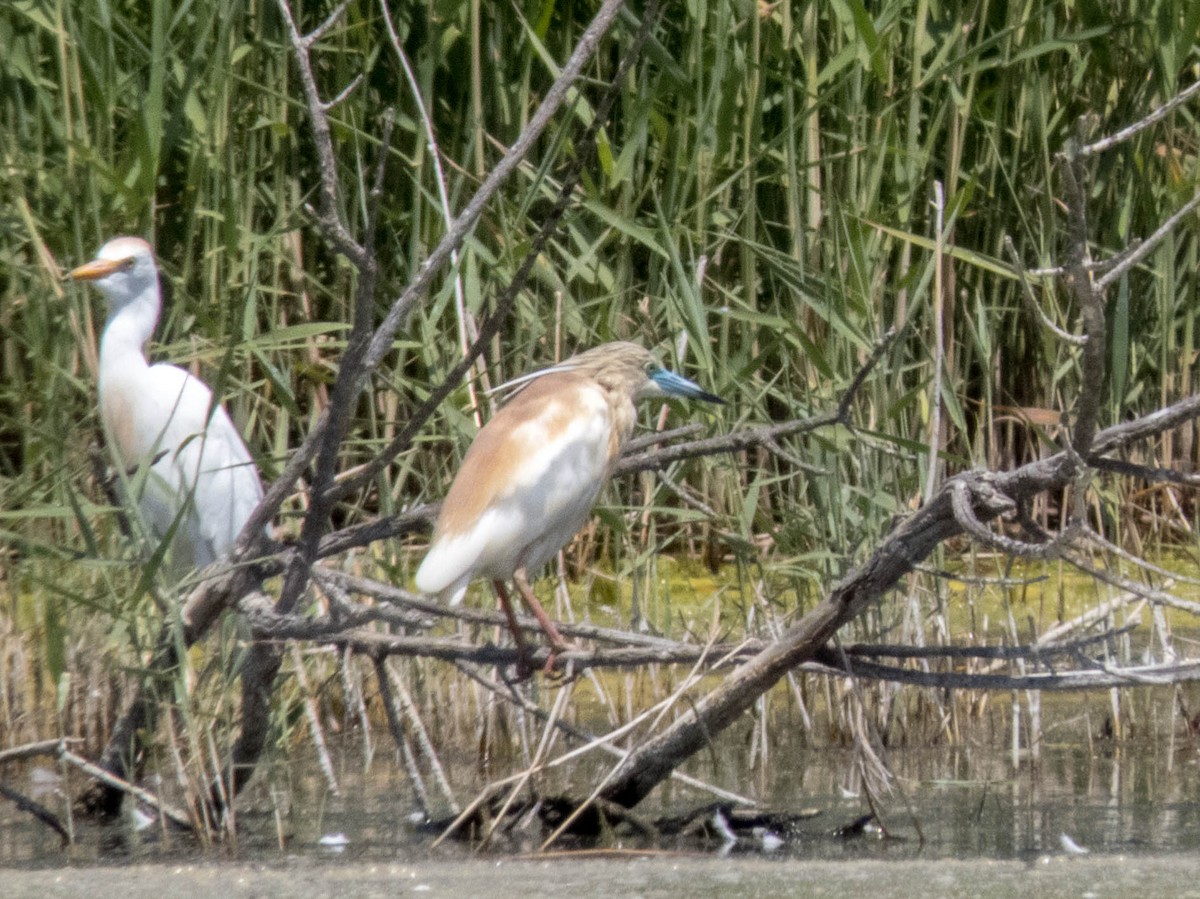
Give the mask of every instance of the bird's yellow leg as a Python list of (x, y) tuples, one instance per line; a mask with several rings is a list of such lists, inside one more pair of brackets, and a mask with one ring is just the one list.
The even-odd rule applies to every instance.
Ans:
[(550, 644), (550, 652), (544, 670), (548, 673), (554, 669), (557, 654), (568, 651), (574, 647), (563, 639), (556, 625), (548, 615), (536, 597), (530, 585), (524, 568), (514, 571), (513, 580), (526, 604), (540, 625)]

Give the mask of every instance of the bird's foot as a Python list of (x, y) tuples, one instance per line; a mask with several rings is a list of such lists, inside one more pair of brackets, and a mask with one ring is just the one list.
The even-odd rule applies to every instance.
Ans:
[[(576, 674), (567, 661), (565, 665), (561, 664), (560, 655), (583, 649), (577, 644), (560, 640), (549, 645), (546, 659), (540, 670), (545, 677), (555, 680), (568, 680)], [(531, 679), (538, 671), (534, 661), (537, 655), (526, 646), (518, 646), (517, 657), (513, 665), (512, 683), (523, 683)]]
[(563, 669), (559, 670), (559, 655), (583, 649), (578, 644), (560, 639), (550, 644), (548, 655), (542, 670), (545, 676), (556, 679), (569, 679), (575, 675), (569, 661)]

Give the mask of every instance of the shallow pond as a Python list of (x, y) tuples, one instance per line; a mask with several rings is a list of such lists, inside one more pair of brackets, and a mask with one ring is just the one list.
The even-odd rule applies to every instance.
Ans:
[[(887, 751), (888, 783), (875, 785), (874, 807), (882, 824), (845, 834), (846, 827), (873, 810), (861, 782), (859, 761), (851, 750), (811, 750), (778, 744), (764, 782), (740, 784), (767, 808), (804, 817), (789, 830), (768, 827), (744, 834), (734, 844), (709, 827), (707, 837), (680, 838), (653, 846), (635, 834), (616, 832), (601, 843), (603, 849), (683, 852), (691, 857), (889, 860), (982, 859), (1030, 862), (1043, 857), (1200, 855), (1200, 749), (1184, 737), (1171, 750), (1157, 741), (1062, 743), (1043, 746), (1038, 761), (1020, 757), (1014, 772), (1012, 755), (992, 749), (948, 748)], [(198, 846), (189, 836), (151, 825), (136, 833), (129, 820), (101, 826), (76, 817), (76, 846), (64, 851), (49, 830), (7, 801), (0, 803), (0, 865), (40, 867), (70, 863), (233, 859), (270, 864), (300, 860), (338, 864), (462, 860), (479, 854), (455, 840), (431, 850), (435, 835), (416, 813), (406, 778), (388, 759), (377, 758), (368, 774), (354, 770), (354, 752), (340, 753), (339, 795), (333, 795), (313, 763), (280, 761), (238, 801), (236, 845)], [(713, 799), (677, 784), (656, 794), (636, 811), (647, 819), (697, 808)], [(54, 775), (43, 766), (9, 770), (8, 784), (34, 795), (60, 815), (65, 804), (54, 796)], [(499, 858), (536, 850), (544, 833), (531, 826), (516, 829), (484, 855)], [(689, 770), (711, 782), (730, 783), (704, 767), (728, 768), (738, 760), (719, 758), (715, 753)]]

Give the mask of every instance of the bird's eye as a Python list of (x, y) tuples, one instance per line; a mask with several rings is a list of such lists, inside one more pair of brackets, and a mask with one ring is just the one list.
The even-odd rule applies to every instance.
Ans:
[(136, 262), (136, 257), (129, 257), (119, 262), (119, 270), (124, 271), (128, 271), (132, 269)]

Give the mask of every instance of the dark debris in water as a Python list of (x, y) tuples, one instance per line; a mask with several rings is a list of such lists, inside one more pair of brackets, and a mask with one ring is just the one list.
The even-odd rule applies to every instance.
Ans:
[[(560, 848), (593, 849), (636, 843), (641, 849), (767, 853), (809, 849), (820, 843), (832, 844), (879, 838), (883, 835), (873, 813), (836, 826), (818, 820), (824, 813), (814, 808), (791, 811), (749, 809), (722, 802), (709, 803), (679, 814), (646, 819), (629, 810), (604, 801), (592, 801), (580, 810), (581, 800), (567, 796), (533, 797), (503, 808), (498, 799), (463, 819), (449, 818), (425, 822), (417, 829), (432, 835), (445, 835), (468, 844), (478, 843), (491, 831), (494, 848), (509, 851), (524, 844), (538, 843), (562, 829), (555, 845)], [(496, 827), (497, 816), (503, 813), (503, 821)], [(508, 846), (495, 842), (499, 835)]]

